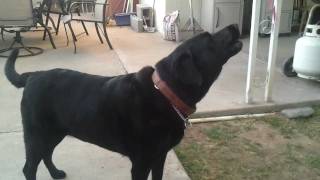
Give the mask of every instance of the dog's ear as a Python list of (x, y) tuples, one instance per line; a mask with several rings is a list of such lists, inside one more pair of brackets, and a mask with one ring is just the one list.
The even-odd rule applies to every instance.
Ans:
[(193, 57), (191, 52), (188, 50), (183, 52), (176, 57), (175, 56), (174, 69), (177, 72), (174, 72), (174, 73), (176, 77), (181, 83), (189, 85), (195, 85), (199, 86), (201, 85), (203, 80), (202, 77), (202, 76), (199, 71), (195, 65), (193, 61)]

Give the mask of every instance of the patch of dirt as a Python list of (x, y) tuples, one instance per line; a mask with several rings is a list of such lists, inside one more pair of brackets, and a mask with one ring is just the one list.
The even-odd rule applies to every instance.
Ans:
[(198, 124), (200, 125), (196, 125), (191, 127), (186, 130), (184, 138), (184, 142), (188, 143), (189, 142), (200, 142), (198, 143), (202, 142), (204, 143), (209, 141), (210, 139), (203, 133), (202, 129), (206, 127), (202, 124)]
[(241, 137), (251, 141), (262, 146), (263, 148), (272, 150), (273, 149), (277, 148), (282, 145), (286, 145), (288, 143), (288, 139), (284, 138), (279, 132), (273, 129), (269, 126), (266, 124), (262, 122), (259, 122), (255, 123), (255, 128), (252, 129), (239, 135)]
[(320, 144), (317, 142), (304, 135), (303, 135), (300, 134), (296, 136), (292, 142), (292, 144), (305, 148), (305, 150), (306, 150), (311, 153), (314, 152), (319, 152), (320, 148)]

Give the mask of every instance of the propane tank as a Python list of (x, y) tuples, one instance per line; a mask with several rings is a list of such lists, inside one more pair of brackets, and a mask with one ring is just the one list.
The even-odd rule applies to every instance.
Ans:
[(307, 25), (305, 29), (304, 36), (298, 39), (296, 43), (293, 64), (293, 68), (297, 73), (299, 77), (310, 79), (320, 80), (320, 5), (316, 5), (311, 9)]

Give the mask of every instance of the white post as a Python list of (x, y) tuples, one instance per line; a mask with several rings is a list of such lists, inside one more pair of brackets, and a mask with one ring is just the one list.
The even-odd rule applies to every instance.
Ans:
[(192, 29), (193, 33), (194, 36), (196, 32), (195, 33), (196, 28), (195, 30), (194, 20), (193, 7), (193, 3), (192, 5), (193, 1), (191, 0), (189, 0), (190, 15), (190, 21), (191, 25), (190, 25)]
[(247, 77), (246, 94), (246, 98), (245, 100), (247, 104), (252, 103), (253, 99), (253, 97), (252, 99), (253, 94), (254, 74), (256, 61), (257, 49), (258, 38), (259, 26), (260, 14), (261, 4), (261, 0), (253, 0), (252, 18), (251, 23), (251, 31), (250, 40), (249, 59), (248, 70)]
[(128, 0), (124, 0), (123, 11), (121, 12), (126, 13), (127, 10), (126, 6), (127, 7)]
[(271, 35), (270, 42), (269, 55), (268, 64), (267, 75), (265, 93), (265, 101), (267, 102), (271, 102), (272, 100), (272, 95), (274, 76), (274, 72), (276, 64), (277, 53), (278, 45), (278, 41), (280, 25), (281, 12), (283, 0), (275, 0), (274, 3), (274, 11), (272, 19)]
[(127, 0), (126, 3), (127, 1), (126, 12), (127, 13), (132, 13), (133, 11), (133, 0)]
[(134, 4), (133, 0), (131, 0), (131, 5), (130, 10), (132, 14), (134, 11)]

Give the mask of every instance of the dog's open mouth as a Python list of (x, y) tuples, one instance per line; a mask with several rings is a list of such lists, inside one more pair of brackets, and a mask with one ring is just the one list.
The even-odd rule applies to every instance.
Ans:
[(227, 48), (229, 52), (229, 53), (228, 57), (232, 57), (233, 56), (239, 52), (240, 52), (243, 46), (243, 43), (238, 39), (236, 39), (232, 41), (227, 47)]
[(239, 25), (233, 24), (235, 25), (230, 25), (225, 28), (222, 30), (212, 35), (215, 40), (215, 43), (220, 45), (222, 51), (223, 50), (227, 54), (226, 57), (229, 58), (233, 56), (239, 52), (242, 48), (242, 42), (238, 39), (240, 39), (240, 32), (238, 26)]
[(231, 43), (230, 47), (231, 46), (232, 47), (239, 48), (240, 51), (243, 45), (243, 43), (239, 40), (234, 41), (236, 42)]
[(228, 28), (231, 34), (232, 38), (231, 42), (228, 44), (231, 46), (242, 45), (242, 42), (240, 42), (240, 32), (238, 26), (239, 25), (234, 24), (236, 25), (230, 25)]

